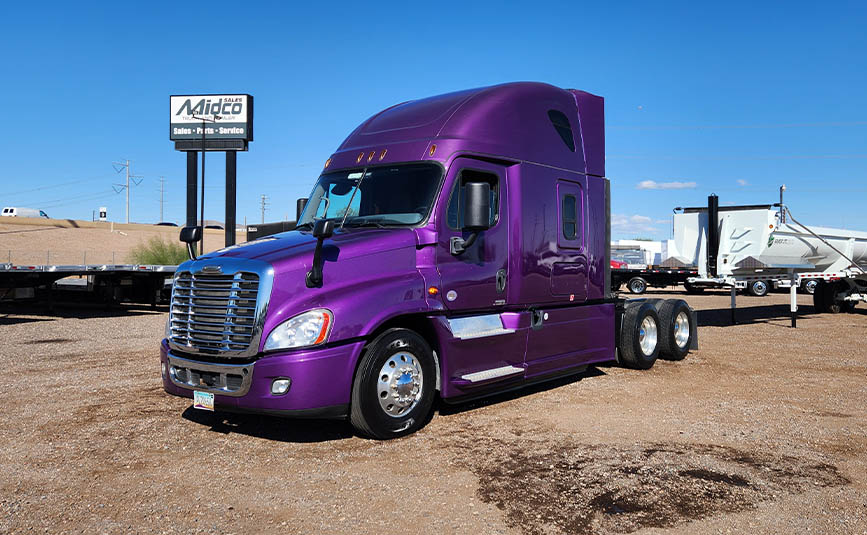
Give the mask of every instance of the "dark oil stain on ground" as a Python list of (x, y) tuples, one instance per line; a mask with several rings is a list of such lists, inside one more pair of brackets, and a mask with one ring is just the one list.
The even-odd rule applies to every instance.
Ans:
[(480, 498), (505, 512), (507, 523), (529, 535), (554, 533), (575, 534), (629, 533), (645, 527), (665, 528), (722, 513), (741, 511), (781, 495), (802, 493), (810, 488), (841, 486), (849, 482), (834, 466), (789, 456), (760, 455), (726, 447), (707, 445), (568, 446), (519, 438), (490, 439), (454, 445), (463, 452), (474, 451), (468, 466), (480, 479)]
[(51, 339), (46, 339), (29, 341), (24, 343), (28, 345), (43, 344), (63, 343), (74, 342), (75, 340), (67, 338), (55, 338)]

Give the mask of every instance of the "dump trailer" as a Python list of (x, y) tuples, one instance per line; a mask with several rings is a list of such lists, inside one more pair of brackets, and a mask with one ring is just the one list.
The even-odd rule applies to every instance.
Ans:
[[(359, 434), (382, 439), (409, 434), (427, 423), (436, 397), (447, 403), (456, 403), (583, 371), (590, 364), (616, 360), (632, 368), (649, 369), (660, 355), (681, 360), (697, 342), (694, 313), (683, 300), (623, 300), (610, 293), (610, 188), (605, 173), (603, 98), (588, 93), (539, 83), (512, 83), (452, 93), (395, 105), (365, 120), (328, 158), (294, 230), (214, 252), (180, 265), (174, 277), (170, 311), (159, 353), (164, 390), (191, 399), (195, 409), (266, 413), (286, 416), (348, 418)], [(193, 227), (181, 233), (192, 244), (198, 232)]]
[(759, 284), (765, 293), (770, 286), (791, 288), (793, 313), (795, 308), (794, 290), (803, 285), (813, 296), (816, 310), (820, 312), (838, 312), (850, 310), (859, 302), (867, 301), (867, 232), (821, 227), (809, 227), (797, 221), (787, 206), (779, 204), (719, 207), (717, 197), (711, 195), (707, 207), (687, 208), (674, 215), (674, 242), (678, 261), (698, 261), (699, 276), (690, 278), (688, 282), (698, 287), (705, 285), (721, 285), (752, 288)]

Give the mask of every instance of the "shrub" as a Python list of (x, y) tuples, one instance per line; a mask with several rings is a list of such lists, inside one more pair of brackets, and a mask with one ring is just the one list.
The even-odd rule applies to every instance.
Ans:
[(145, 243), (140, 243), (131, 250), (129, 254), (130, 263), (140, 264), (157, 265), (177, 265), (189, 259), (185, 247), (179, 243), (174, 243), (166, 240), (159, 236), (153, 236)]

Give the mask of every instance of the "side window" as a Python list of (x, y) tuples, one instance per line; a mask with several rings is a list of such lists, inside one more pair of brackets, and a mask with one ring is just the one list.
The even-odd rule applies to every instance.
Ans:
[(548, 110), (548, 116), (551, 123), (568, 149), (572, 152), (575, 152), (575, 142), (571, 126), (567, 117), (564, 113), (557, 110)]
[(558, 181), (557, 188), (559, 215), (557, 242), (559, 247), (569, 249), (579, 249), (584, 247), (585, 224), (584, 215), (584, 193), (580, 183), (568, 181)]
[(563, 238), (569, 240), (573, 240), (576, 238), (577, 230), (577, 203), (575, 195), (568, 194), (563, 196), (562, 201), (562, 206), (561, 210), (562, 216), (562, 228)]
[(460, 230), (463, 226), (463, 198), (465, 191), (465, 185), (469, 182), (486, 182), (490, 185), (491, 197), (490, 204), (491, 208), (490, 219), (490, 225), (494, 226), (499, 218), (499, 178), (496, 174), (492, 173), (468, 169), (463, 169), (453, 188), (447, 209), (447, 223), (449, 228), (456, 230)]

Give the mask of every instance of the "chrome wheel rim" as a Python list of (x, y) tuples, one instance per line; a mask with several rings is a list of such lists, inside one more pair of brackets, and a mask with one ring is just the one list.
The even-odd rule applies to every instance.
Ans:
[(677, 316), (674, 323), (674, 338), (677, 345), (682, 350), (688, 343), (690, 332), (689, 317), (685, 311), (681, 311)]
[(377, 383), (377, 397), (382, 410), (388, 415), (395, 418), (402, 417), (412, 411), (421, 399), (423, 383), (423, 374), (420, 363), (414, 355), (405, 351), (399, 351), (388, 358), (380, 370)]
[(657, 324), (651, 316), (646, 316), (641, 323), (639, 331), (639, 345), (642, 352), (646, 356), (651, 355), (655, 350), (657, 343)]
[(759, 281), (754, 284), (754, 286), (756, 293), (760, 293), (760, 294), (765, 292), (767, 287), (765, 283), (761, 281)]

